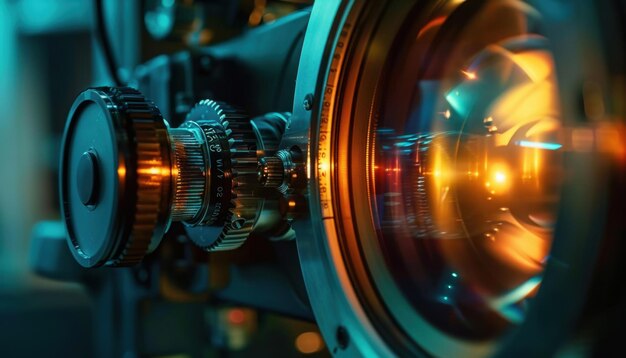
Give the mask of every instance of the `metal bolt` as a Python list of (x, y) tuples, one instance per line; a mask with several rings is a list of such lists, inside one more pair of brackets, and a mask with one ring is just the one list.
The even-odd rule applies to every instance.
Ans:
[(306, 95), (303, 102), (303, 106), (306, 111), (308, 111), (312, 110), (313, 106), (313, 101), (314, 99), (313, 94), (310, 93)]
[(337, 328), (336, 337), (339, 348), (343, 350), (347, 348), (350, 340), (348, 332), (345, 327), (341, 326)]

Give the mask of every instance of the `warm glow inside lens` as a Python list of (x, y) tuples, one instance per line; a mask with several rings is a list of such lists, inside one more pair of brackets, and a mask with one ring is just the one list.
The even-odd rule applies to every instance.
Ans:
[(448, 8), (428, 25), (408, 34), (388, 74), (380, 118), (373, 129), (374, 159), (370, 166), (373, 186), (372, 198), (377, 218), (379, 242), (389, 270), (408, 301), (432, 324), (454, 335), (471, 339), (489, 339), (501, 334), (503, 330), (522, 321), (530, 299), (536, 294), (550, 249), (562, 178), (559, 101), (554, 65), (547, 41), (537, 30), (539, 15), (529, 6), (519, 1), (488, 1), (479, 6), (464, 4)]

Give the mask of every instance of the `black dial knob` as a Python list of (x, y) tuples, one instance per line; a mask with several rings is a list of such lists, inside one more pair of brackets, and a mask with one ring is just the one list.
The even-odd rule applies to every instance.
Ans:
[(108, 265), (130, 265), (139, 262), (148, 250), (156, 245), (166, 229), (170, 209), (169, 142), (166, 127), (158, 109), (135, 90), (128, 88), (114, 88), (102, 87), (89, 89), (79, 95), (71, 109), (64, 135), (60, 176), (60, 191), (62, 203), (62, 210), (66, 223), (70, 248), (78, 262), (85, 267)]

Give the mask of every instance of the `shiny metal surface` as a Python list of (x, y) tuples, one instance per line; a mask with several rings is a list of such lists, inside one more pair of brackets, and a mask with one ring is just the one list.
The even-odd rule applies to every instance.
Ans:
[[(329, 0), (315, 1), (308, 28), (305, 38), (298, 73), (293, 113), (290, 126), (286, 130), (280, 148), (288, 149), (297, 145), (302, 151), (306, 159), (309, 182), (307, 195), (309, 211), (308, 217), (296, 221), (291, 225), (296, 232), (300, 260), (307, 289), (317, 322), (331, 352), (337, 356), (353, 357), (358, 356), (393, 356), (392, 351), (378, 334), (361, 307), (352, 286), (342, 259), (338, 241), (327, 240), (325, 225), (332, 225), (332, 217), (324, 214), (324, 205), (321, 201), (319, 183), (313, 178), (319, 178), (320, 172), (327, 168), (319, 168), (318, 148), (320, 140), (320, 116), (324, 106), (323, 98), (327, 83), (326, 78), (330, 69), (329, 59), (338, 40), (337, 29), (344, 26), (351, 11), (358, 11), (363, 2), (341, 2)], [(311, 93), (313, 106), (304, 105), (305, 100), (311, 100)]]

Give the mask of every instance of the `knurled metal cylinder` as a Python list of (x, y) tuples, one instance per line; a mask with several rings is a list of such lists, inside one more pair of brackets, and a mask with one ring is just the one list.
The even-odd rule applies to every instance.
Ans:
[(265, 187), (274, 188), (278, 188), (283, 184), (284, 180), (284, 176), (285, 170), (283, 162), (280, 158), (276, 157), (266, 157), (259, 160), (258, 173), (258, 177), (260, 184)]
[(194, 133), (192, 128), (177, 128), (169, 130), (170, 139), (172, 147), (173, 159), (172, 174), (174, 186), (174, 197), (171, 217), (172, 221), (190, 221), (197, 217), (203, 205), (204, 198), (206, 194), (206, 164), (202, 141)]

